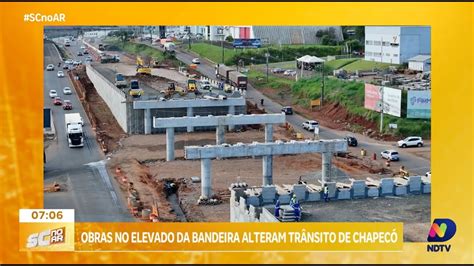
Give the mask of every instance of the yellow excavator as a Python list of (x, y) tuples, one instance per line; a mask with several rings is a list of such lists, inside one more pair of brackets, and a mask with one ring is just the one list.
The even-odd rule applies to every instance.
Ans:
[(137, 57), (136, 63), (137, 67), (136, 72), (138, 76), (138, 74), (145, 75), (151, 75), (151, 68), (150, 66), (151, 58), (148, 58), (142, 59), (142, 57), (138, 56)]

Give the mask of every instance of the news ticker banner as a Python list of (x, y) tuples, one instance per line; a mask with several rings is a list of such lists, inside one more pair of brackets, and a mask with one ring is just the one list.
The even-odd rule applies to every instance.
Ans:
[(403, 247), (403, 223), (377, 223), (373, 222), (361, 223), (336, 222), (290, 223), (145, 223), (141, 222), (133, 223), (74, 223), (74, 210), (28, 210), (22, 209), (20, 213), (20, 251), (39, 251), (213, 251), (365, 251), (401, 251)]

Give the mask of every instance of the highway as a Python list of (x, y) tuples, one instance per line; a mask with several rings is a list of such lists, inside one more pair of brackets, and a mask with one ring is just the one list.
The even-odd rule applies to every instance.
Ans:
[[(57, 71), (61, 70), (57, 66), (60, 59), (57, 49), (50, 43), (45, 41), (44, 48), (44, 107), (51, 107), (56, 134), (55, 138), (46, 150), (47, 161), (44, 166), (44, 178), (45, 184), (51, 184), (56, 181), (65, 188), (65, 192), (44, 193), (44, 208), (53, 208), (75, 209), (76, 221), (82, 222), (117, 221), (134, 221), (118, 193), (119, 189), (114, 179), (108, 176), (105, 166), (105, 158), (96, 141), (88, 119), (71, 82), (67, 74), (64, 78), (57, 78)], [(65, 112), (72, 113), (79, 112), (84, 119), (85, 145), (81, 148), (69, 148), (66, 138), (64, 116)], [(49, 95), (50, 88), (56, 90), (61, 98), (71, 100), (73, 107), (73, 111), (64, 111), (61, 106), (54, 106)], [(71, 87), (73, 95), (64, 95), (62, 91), (63, 87)], [(55, 64), (55, 71), (46, 71), (47, 64)]]

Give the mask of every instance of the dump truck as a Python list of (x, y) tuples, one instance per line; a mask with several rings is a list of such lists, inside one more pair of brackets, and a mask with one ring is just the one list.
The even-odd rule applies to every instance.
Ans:
[(115, 76), (115, 86), (118, 88), (123, 88), (127, 87), (127, 82), (125, 78), (122, 73), (117, 73)]
[(164, 46), (165, 53), (174, 54), (175, 52), (175, 44), (172, 42), (167, 42), (163, 44), (163, 48)]
[(194, 79), (188, 79), (187, 82), (187, 90), (190, 92), (195, 92), (197, 89), (197, 81)]
[(129, 93), (132, 97), (137, 98), (141, 97), (144, 94), (143, 89), (140, 88), (138, 80), (131, 80), (130, 85), (130, 89)]
[(229, 76), (228, 83), (231, 85), (240, 89), (246, 90), (247, 88), (247, 76), (237, 71), (232, 71), (227, 75)]
[(82, 126), (83, 128), (83, 120), (79, 113), (67, 113), (69, 114), (65, 114), (66, 136), (67, 136), (68, 144), (70, 148), (75, 147), (83, 147), (84, 145), (84, 136)]

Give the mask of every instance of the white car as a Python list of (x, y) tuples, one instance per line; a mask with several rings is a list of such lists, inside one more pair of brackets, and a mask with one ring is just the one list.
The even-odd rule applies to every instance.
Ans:
[(421, 137), (415, 136), (412, 136), (408, 137), (403, 140), (397, 141), (398, 147), (404, 148), (412, 146), (412, 147), (416, 146), (418, 147), (422, 147), (423, 145), (423, 141)]
[(54, 69), (54, 65), (52, 64), (48, 64), (46, 68), (47, 71), (53, 71)]
[(200, 59), (198, 58), (194, 58), (193, 60), (192, 58), (192, 63), (195, 64), (200, 64)]
[(83, 45), (79, 48), (84, 49), (85, 49), (87, 48)]
[(70, 87), (64, 87), (63, 89), (63, 93), (64, 95), (68, 95), (72, 94), (72, 91)]
[(305, 121), (302, 125), (303, 129), (310, 131), (314, 131), (315, 128), (319, 127), (319, 123), (317, 121), (313, 120), (307, 120), (309, 121)]
[(50, 98), (54, 98), (58, 96), (57, 91), (55, 90), (50, 90), (49, 93)]
[(399, 161), (399, 155), (397, 151), (393, 150), (386, 150), (382, 152), (381, 151), (381, 156), (384, 160), (385, 159), (392, 161)]
[(72, 59), (68, 59), (63, 63), (68, 64), (73, 64), (74, 61)]
[(82, 61), (78, 60), (76, 60), (73, 62), (73, 66), (78, 66), (82, 64)]
[(58, 71), (57, 74), (58, 79), (59, 78), (64, 77), (64, 72), (62, 71)]

